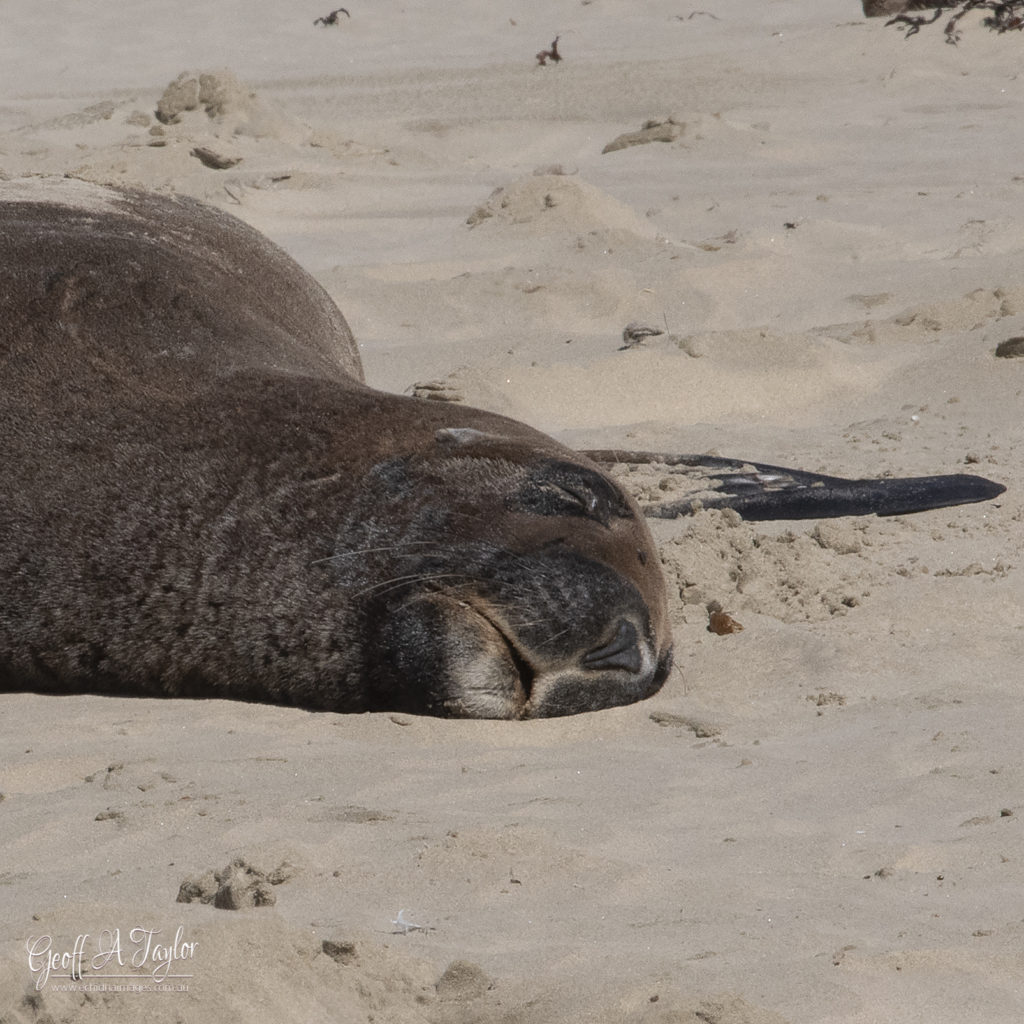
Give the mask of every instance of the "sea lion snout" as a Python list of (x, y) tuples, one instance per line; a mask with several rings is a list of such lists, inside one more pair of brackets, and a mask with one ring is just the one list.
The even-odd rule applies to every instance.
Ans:
[(632, 615), (612, 620), (610, 638), (563, 665), (554, 664), (534, 679), (524, 717), (530, 718), (563, 716), (634, 703), (655, 694), (665, 682), (672, 664), (672, 648), (670, 643), (659, 650), (657, 637), (648, 620), (638, 626)]
[(611, 639), (579, 656), (572, 647), (534, 641), (502, 620), (501, 610), (485, 603), (461, 600), (443, 593), (430, 593), (404, 602), (386, 618), (379, 638), (375, 685), (376, 698), (381, 707), (453, 717), (521, 719), (570, 715), (633, 703), (652, 695), (663, 685), (672, 662), (671, 648), (659, 653), (651, 636), (643, 635), (629, 618), (618, 619)]

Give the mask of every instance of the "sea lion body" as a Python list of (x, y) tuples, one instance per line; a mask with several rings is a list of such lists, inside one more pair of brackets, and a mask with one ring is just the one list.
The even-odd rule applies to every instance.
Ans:
[(365, 385), (352, 333), (328, 295), (282, 251), (240, 221), (189, 199), (44, 179), (0, 185), (0, 466), (6, 491), (0, 506), (0, 688), (261, 700), (345, 712), (385, 709), (473, 717), (522, 718), (576, 713), (641, 700), (661, 687), (671, 664), (671, 644), (659, 558), (637, 505), (593, 464), (524, 424), (481, 411), (384, 394)]

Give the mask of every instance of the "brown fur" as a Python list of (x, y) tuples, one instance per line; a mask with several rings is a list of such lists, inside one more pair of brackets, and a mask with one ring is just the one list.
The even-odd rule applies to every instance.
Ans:
[(660, 687), (670, 664), (670, 644), (658, 555), (635, 504), (592, 464), (521, 423), (487, 413), (388, 395), (365, 386), (354, 341), (341, 314), (320, 287), (280, 250), (238, 220), (187, 199), (45, 180), (0, 185), (0, 456), (5, 492), (0, 509), (0, 688), (253, 699), (341, 711), (388, 709), (486, 717), (522, 717), (573, 713), (640, 700)]

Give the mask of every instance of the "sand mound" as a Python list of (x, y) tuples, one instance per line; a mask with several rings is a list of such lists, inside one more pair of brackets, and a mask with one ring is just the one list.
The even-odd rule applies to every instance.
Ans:
[(708, 510), (695, 514), (680, 535), (662, 546), (663, 562), (670, 581), (670, 590), (682, 602), (684, 615), (690, 619), (703, 617), (707, 606), (716, 601), (732, 613), (751, 611), (787, 622), (820, 621), (857, 607), (869, 593), (869, 580), (876, 570), (864, 553), (870, 523), (864, 519), (823, 522), (811, 533), (796, 528), (777, 535), (762, 534), (731, 511)]
[(221, 132), (256, 138), (269, 138), (293, 142), (297, 135), (306, 134), (303, 128), (287, 117), (272, 104), (247, 87), (228, 69), (210, 72), (183, 72), (166, 87), (156, 106), (156, 117), (164, 125), (180, 125), (188, 114), (205, 114), (206, 119), (215, 123)]
[(490, 230), (500, 226), (528, 226), (531, 231), (550, 233), (577, 233), (589, 231), (624, 231), (643, 236), (653, 236), (654, 232), (650, 225), (635, 211), (598, 188), (576, 177), (544, 174), (523, 178), (494, 190), (485, 203), (475, 209), (466, 222), (471, 227), (486, 224)]

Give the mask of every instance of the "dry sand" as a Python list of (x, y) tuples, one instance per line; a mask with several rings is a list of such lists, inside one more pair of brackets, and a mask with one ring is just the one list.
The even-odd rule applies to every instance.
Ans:
[[(370, 383), (395, 391), (437, 381), (444, 396), (514, 414), (576, 445), (714, 452), (850, 475), (977, 471), (1008, 484), (999, 502), (899, 519), (752, 527), (717, 512), (656, 526), (671, 584), (678, 668), (661, 694), (639, 706), (545, 723), (446, 722), (387, 715), (348, 717), (248, 705), (9, 695), (0, 698), (0, 1021), (627, 1022), (697, 1024), (1016, 1024), (1024, 1018), (1024, 767), (1021, 762), (1023, 360), (994, 358), (996, 343), (1024, 332), (1024, 143), (1020, 39), (969, 27), (956, 49), (934, 28), (909, 41), (849, 0), (702, 0), (702, 10), (669, 0), (532, 0), (510, 7), (470, 0), (438, 6), (352, 0), (336, 26), (312, 26), (328, 5), (255, 1), (106, 4), (5, 0), (0, 48), (0, 175), (61, 173), (195, 194), (249, 221), (286, 247), (338, 300), (359, 338)], [(117, 935), (128, 961), (135, 928), (178, 950), (164, 981), (152, 948), (133, 992), (112, 992), (115, 960), (90, 962)], [(167, 125), (153, 117), (164, 88), (181, 73), (215, 72), (200, 106)], [(678, 137), (601, 153), (615, 137), (672, 118)], [(718, 600), (745, 630), (720, 637), (706, 631), (706, 603)], [(26, 946), (47, 936), (64, 969), (33, 973)], [(182, 882), (205, 875), (198, 889), (247, 909), (175, 901)], [(666, 329), (637, 348), (617, 350), (630, 320)], [(532, 57), (558, 33), (563, 62), (541, 68)], [(80, 935), (85, 979), (68, 982)]]

